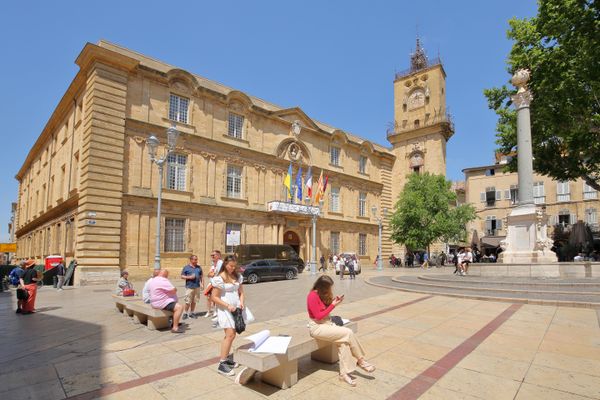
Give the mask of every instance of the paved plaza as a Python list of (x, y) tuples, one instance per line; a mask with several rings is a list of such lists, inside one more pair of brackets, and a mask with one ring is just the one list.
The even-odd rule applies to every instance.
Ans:
[[(358, 387), (352, 388), (337, 379), (337, 365), (322, 364), (307, 357), (299, 361), (299, 382), (290, 389), (282, 390), (256, 380), (244, 387), (216, 372), (222, 330), (212, 328), (209, 319), (191, 319), (184, 335), (155, 331), (134, 324), (115, 310), (109, 285), (65, 289), (62, 293), (45, 286), (38, 293), (37, 314), (22, 316), (14, 314), (14, 293), (0, 293), (0, 399), (85, 399), (94, 398), (145, 399), (308, 399), (600, 399), (600, 315), (596, 309), (490, 301), (408, 292), (371, 285), (366, 280), (387, 280), (392, 284), (392, 277), (415, 277), (423, 274), (423, 270), (389, 269), (380, 272), (366, 269), (355, 281), (335, 279), (334, 291), (345, 294), (345, 300), (334, 313), (358, 322), (358, 333), (369, 358), (378, 368), (372, 375), (357, 373)], [(243, 336), (264, 329), (290, 334), (306, 328), (305, 297), (315, 278), (305, 271), (298, 279), (246, 285), (247, 303), (258, 319)], [(426, 272), (436, 278), (451, 277), (451, 268), (442, 268)], [(183, 294), (183, 284), (174, 280)], [(199, 311), (205, 311), (206, 305), (201, 303)], [(234, 345), (245, 343), (238, 337)]]

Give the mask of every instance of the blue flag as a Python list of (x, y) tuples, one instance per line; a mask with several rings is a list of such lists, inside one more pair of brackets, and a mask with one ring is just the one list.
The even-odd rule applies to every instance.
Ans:
[(296, 177), (296, 196), (302, 203), (303, 198), (302, 195), (303, 189), (302, 191), (303, 184), (302, 171), (302, 167), (300, 167)]

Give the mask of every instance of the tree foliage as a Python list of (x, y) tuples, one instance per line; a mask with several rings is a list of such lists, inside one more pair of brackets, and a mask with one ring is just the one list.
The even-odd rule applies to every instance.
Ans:
[[(532, 140), (534, 158), (534, 169), (539, 173), (560, 180), (583, 179), (591, 186), (600, 191), (600, 6), (597, 0), (538, 0), (538, 15), (530, 19), (513, 19), (509, 21), (508, 39), (515, 40), (507, 61), (510, 75), (520, 68), (528, 68), (531, 72), (529, 87), (533, 95), (531, 106)], [(517, 91), (506, 86), (484, 90), (489, 107), (498, 113), (497, 136), (498, 150), (507, 155), (516, 151), (516, 113), (511, 107), (510, 95)], [(508, 166), (512, 170), (516, 170), (516, 159)]]
[(456, 206), (457, 195), (451, 188), (451, 182), (446, 180), (443, 175), (432, 175), (428, 173), (423, 174), (411, 174), (395, 206), (390, 223), (392, 231), (391, 238), (394, 242), (406, 245), (409, 249), (420, 249), (425, 248), (429, 251), (430, 244), (438, 240), (448, 241), (457, 240), (463, 240), (466, 236), (466, 224), (475, 218), (475, 210), (470, 204)]

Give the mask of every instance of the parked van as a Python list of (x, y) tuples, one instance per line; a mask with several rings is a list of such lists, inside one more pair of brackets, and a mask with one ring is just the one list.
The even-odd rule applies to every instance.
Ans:
[(236, 246), (234, 253), (239, 265), (245, 265), (255, 260), (262, 260), (269, 259), (276, 260), (285, 265), (295, 266), (300, 274), (304, 270), (305, 266), (303, 261), (292, 247), (288, 245), (253, 244), (246, 244)]

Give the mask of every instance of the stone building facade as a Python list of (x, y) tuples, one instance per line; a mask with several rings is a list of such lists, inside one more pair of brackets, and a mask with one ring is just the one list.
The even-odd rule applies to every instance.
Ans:
[[(395, 127), (388, 132), (389, 148), (309, 118), (299, 107), (283, 108), (103, 40), (97, 44), (86, 44), (76, 61), (80, 69), (17, 174), (19, 189), (15, 221), (19, 257), (42, 258), (52, 253), (79, 260), (75, 280), (79, 284), (116, 280), (120, 269), (128, 268), (132, 275), (146, 276), (153, 267), (158, 186), (157, 167), (150, 162), (146, 140), (152, 134), (166, 144), (166, 129), (173, 124), (180, 133), (176, 149), (165, 168), (161, 224), (161, 263), (168, 268), (181, 268), (191, 254), (198, 254), (201, 265), (207, 265), (212, 248), (230, 252), (234, 243), (283, 243), (292, 245), (307, 262), (311, 253), (311, 221), (309, 217), (268, 211), (268, 201), (287, 201), (282, 182), (290, 164), (305, 171), (311, 166), (314, 186), (321, 172), (329, 177), (327, 193), (317, 228), (317, 256), (344, 251), (356, 251), (363, 265), (371, 265), (377, 253), (378, 224), (370, 208), (391, 210), (407, 173), (423, 171), (445, 173), (445, 145), (453, 130), (445, 111), (445, 74), (439, 61), (429, 62), (419, 44), (411, 60), (411, 69), (395, 77)], [(403, 251), (389, 241), (388, 216), (383, 219), (383, 256)], [(295, 123), (301, 126), (297, 135), (290, 129)]]
[[(506, 235), (506, 224), (505, 219), (518, 200), (518, 174), (514, 172), (505, 172), (506, 156), (498, 156), (495, 164), (491, 165), (464, 169), (466, 202), (475, 206), (478, 218), (468, 224), (469, 240), (475, 234), (477, 239), (490, 251), (496, 248)], [(534, 174), (534, 201), (537, 206), (546, 208), (546, 212), (549, 216), (550, 236), (557, 224), (562, 225), (566, 231), (577, 221), (585, 221), (597, 234), (599, 230), (598, 215), (600, 208), (600, 201), (597, 191), (587, 185), (581, 180), (566, 182), (558, 182), (548, 177)]]

